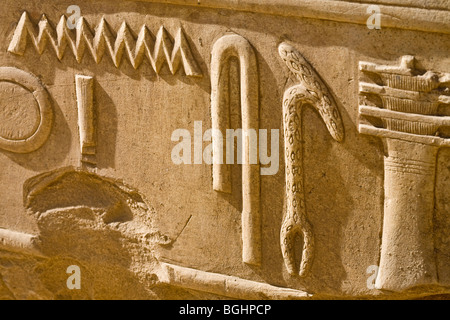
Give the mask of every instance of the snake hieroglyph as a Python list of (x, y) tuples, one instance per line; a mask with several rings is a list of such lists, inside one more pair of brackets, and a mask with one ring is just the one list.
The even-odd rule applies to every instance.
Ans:
[[(341, 117), (331, 94), (327, 87), (312, 67), (294, 47), (282, 42), (279, 46), (279, 54), (290, 70), (296, 77), (300, 83), (287, 89), (284, 94), (283, 101), (283, 111), (285, 154), (286, 194), (286, 212), (283, 219), (280, 235), (281, 246), (284, 262), (289, 273), (301, 276), (306, 276), (311, 268), (314, 255), (314, 240), (312, 228), (308, 220), (306, 213), (304, 186), (302, 131), (302, 107), (309, 105), (316, 109), (325, 123), (332, 137), (339, 142), (344, 139), (344, 130)], [(296, 271), (294, 244), (297, 235), (301, 235), (303, 239), (302, 257), (298, 273)]]

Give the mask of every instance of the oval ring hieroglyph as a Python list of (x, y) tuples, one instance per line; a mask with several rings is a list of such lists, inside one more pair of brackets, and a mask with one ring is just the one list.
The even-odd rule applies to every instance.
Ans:
[(16, 153), (28, 153), (36, 150), (42, 146), (48, 138), (50, 133), (53, 121), (53, 110), (51, 104), (50, 98), (48, 93), (37, 77), (20, 69), (13, 67), (0, 67), (0, 82), (7, 82), (18, 85), (32, 94), (39, 108), (39, 123), (34, 131), (28, 137), (20, 139), (10, 139), (0, 136), (0, 149)]

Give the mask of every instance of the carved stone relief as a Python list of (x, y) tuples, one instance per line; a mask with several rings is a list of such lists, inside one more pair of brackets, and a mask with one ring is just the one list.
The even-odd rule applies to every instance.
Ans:
[(18, 153), (29, 153), (41, 147), (47, 139), (51, 131), (53, 120), (53, 111), (48, 93), (38, 78), (31, 74), (22, 70), (12, 67), (0, 67), (0, 93), (3, 97), (1, 104), (1, 112), (3, 119), (0, 128), (0, 149)]
[(81, 161), (82, 164), (86, 163), (88, 164), (95, 165), (96, 146), (95, 131), (94, 95), (94, 81), (93, 77), (80, 75), (76, 75), (75, 79), (76, 85), (77, 104), (78, 110), (78, 124), (80, 139)]
[[(285, 91), (283, 99), (283, 116), (285, 151), (286, 195), (286, 212), (284, 216), (280, 234), (280, 240), (283, 257), (287, 269), (291, 275), (297, 274), (302, 277), (307, 276), (312, 266), (314, 255), (314, 234), (307, 216), (304, 189), (302, 131), (302, 108), (309, 105), (315, 108), (319, 113), (333, 138), (340, 143), (344, 138), (344, 130), (341, 118), (335, 102), (329, 90), (314, 69), (302, 56), (297, 50), (287, 43), (281, 43), (278, 49), (280, 56), (300, 83)], [(302, 256), (299, 270), (296, 270), (294, 247), (295, 238), (300, 233), (303, 238)]]
[(450, 82), (450, 74), (441, 74), (429, 71), (416, 70), (414, 56), (403, 56), (399, 66), (388, 66), (365, 62), (360, 62), (359, 68), (363, 74), (367, 74), (373, 82), (360, 81), (361, 104), (358, 109), (361, 115), (360, 132), (383, 138), (387, 151), (384, 161), (385, 179), (384, 185), (385, 193), (385, 206), (380, 263), (376, 286), (381, 289), (400, 291), (423, 285), (437, 285), (438, 281), (435, 258), (433, 223), (437, 152), (440, 147), (450, 147), (450, 140), (442, 135), (441, 128), (450, 125), (450, 117), (440, 116), (438, 109), (441, 104), (450, 104), (449, 86)]
[(119, 69), (124, 52), (134, 69), (139, 69), (145, 57), (157, 74), (166, 61), (172, 74), (176, 73), (181, 66), (184, 70), (187, 76), (198, 77), (203, 75), (193, 57), (182, 29), (178, 29), (174, 43), (170, 39), (165, 28), (161, 27), (154, 38), (146, 26), (142, 26), (137, 39), (135, 39), (126, 22), (123, 22), (115, 37), (108, 26), (106, 20), (102, 18), (94, 33), (83, 17), (79, 19), (75, 32), (71, 31), (67, 28), (67, 18), (63, 15), (55, 29), (44, 14), (36, 27), (31, 21), (27, 12), (23, 12), (8, 49), (12, 54), (24, 55), (27, 45), (29, 36), (34, 47), (39, 54), (43, 54), (44, 50), (49, 42), (59, 61), (63, 58), (67, 47), (73, 54), (78, 63), (82, 62), (86, 49), (96, 63), (100, 63), (106, 51), (109, 55), (115, 67)]
[[(240, 74), (242, 127), (244, 132), (252, 129), (256, 130), (256, 134), (258, 138), (259, 120), (259, 79), (255, 52), (250, 43), (244, 38), (238, 35), (233, 34), (224, 36), (215, 42), (212, 52), (211, 69), (211, 104), (212, 128), (224, 133), (230, 126), (230, 119), (228, 101), (229, 92), (226, 86), (229, 80), (226, 66), (231, 56), (238, 58), (240, 63)], [(261, 264), (261, 228), (260, 205), (260, 168), (258, 159), (255, 164), (250, 164), (250, 149), (244, 134), (244, 138), (242, 158), (242, 231), (243, 247), (242, 258), (245, 263), (257, 265)], [(213, 189), (222, 192), (231, 193), (231, 179), (230, 164), (213, 163)]]
[[(163, 0), (78, 2), (82, 12), (76, 20), (68, 15), (67, 1), (31, 3), (24, 0), (4, 0), (1, 23), (3, 49), (0, 53), (0, 295), (0, 299), (312, 299), (361, 298), (368, 299), (411, 298), (450, 293), (450, 232), (448, 184), (450, 135), (450, 79), (448, 57), (449, 12), (440, 0), (411, 5), (411, 0), (323, 1), (208, 1)], [(171, 135), (177, 130), (190, 137), (189, 125), (194, 123), (194, 163), (176, 163), (171, 156)], [(262, 130), (282, 130), (282, 136), (271, 134), (271, 158), (281, 156), (282, 169), (265, 176)], [(381, 29), (367, 29), (366, 6), (376, 4), (383, 8)], [(72, 290), (66, 285), (68, 265), (82, 268), (82, 289)], [(237, 141), (228, 141), (228, 131), (235, 127), (243, 133), (235, 145), (241, 145), (236, 168), (227, 153)], [(196, 160), (198, 148), (212, 152), (212, 162)], [(209, 141), (203, 134), (209, 124), (213, 130)], [(399, 64), (382, 62), (402, 56)]]

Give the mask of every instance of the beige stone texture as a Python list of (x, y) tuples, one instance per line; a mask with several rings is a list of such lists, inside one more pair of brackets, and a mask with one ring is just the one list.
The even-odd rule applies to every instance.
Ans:
[[(450, 295), (450, 2), (446, 0), (239, 0), (72, 0), (50, 1), (2, 0), (0, 14), (0, 242), (0, 299), (448, 299)], [(177, 164), (173, 156), (181, 131), (190, 135), (191, 154), (182, 153), (191, 163)], [(226, 129), (254, 130), (256, 142), (249, 135), (227, 144)], [(242, 143), (244, 152), (235, 152), (232, 164), (225, 161), (227, 149)], [(260, 129), (268, 130), (267, 148)], [(269, 164), (265, 151), (273, 153)], [(215, 139), (218, 130), (225, 140)], [(202, 134), (211, 128), (209, 139)]]

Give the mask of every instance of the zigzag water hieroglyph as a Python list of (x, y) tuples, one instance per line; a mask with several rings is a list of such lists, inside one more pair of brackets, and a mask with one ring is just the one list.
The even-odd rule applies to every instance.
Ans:
[(203, 75), (193, 56), (183, 30), (179, 28), (173, 42), (165, 28), (161, 26), (155, 38), (144, 23), (136, 39), (126, 22), (122, 23), (115, 37), (104, 17), (102, 18), (94, 33), (84, 17), (80, 17), (74, 31), (67, 28), (67, 19), (63, 14), (55, 29), (44, 14), (36, 26), (30, 19), (28, 13), (24, 11), (16, 28), (8, 49), (9, 52), (19, 55), (23, 55), (27, 46), (28, 35), (38, 53), (42, 54), (49, 41), (58, 59), (62, 60), (68, 45), (78, 63), (82, 61), (86, 47), (96, 63), (100, 63), (106, 49), (110, 56), (115, 67), (119, 68), (125, 50), (128, 60), (134, 69), (138, 69), (146, 56), (154, 71), (158, 74), (162, 66), (166, 62), (172, 74), (176, 74), (181, 64), (187, 76), (196, 77)]
[[(328, 88), (314, 69), (295, 48), (286, 43), (280, 43), (278, 53), (289, 69), (296, 77), (299, 83), (287, 89), (283, 98), (283, 113), (285, 145), (286, 203), (287, 208), (282, 225), (280, 235), (281, 248), (286, 267), (289, 273), (305, 277), (311, 269), (314, 253), (314, 240), (312, 228), (307, 218), (304, 189), (302, 126), (302, 108), (308, 105), (313, 106), (319, 113), (332, 137), (339, 142), (344, 139), (344, 127), (336, 104)], [(297, 234), (302, 234), (303, 241), (302, 260), (297, 274), (295, 259), (294, 244)]]

